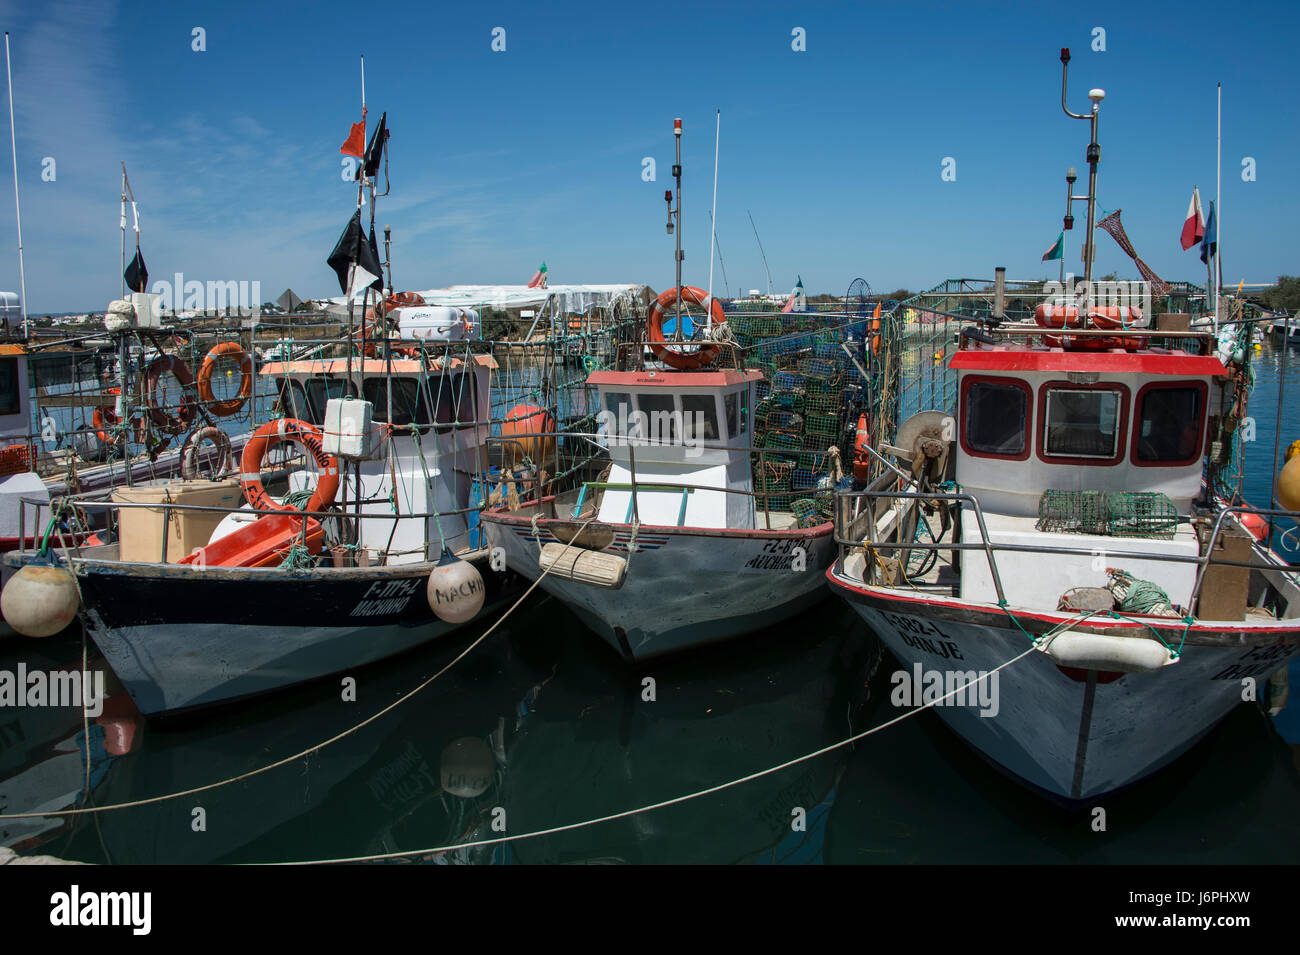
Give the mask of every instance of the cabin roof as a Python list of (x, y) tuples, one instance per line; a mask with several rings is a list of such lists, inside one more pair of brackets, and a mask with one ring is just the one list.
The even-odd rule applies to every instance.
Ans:
[(1192, 376), (1223, 376), (1228, 373), (1219, 357), (1193, 355), (1183, 351), (1152, 348), (1130, 351), (1121, 349), (1099, 350), (1067, 350), (1060, 348), (1028, 348), (1012, 345), (965, 347), (952, 356), (950, 368), (969, 371), (1138, 373), (1147, 375)]
[[(263, 366), (260, 374), (269, 375), (300, 374), (318, 375), (323, 374), (346, 373), (349, 361), (345, 358), (299, 360), (288, 362), (270, 362)], [(394, 358), (391, 363), (381, 359), (352, 359), (353, 373), (380, 376), (390, 369), (394, 373), (408, 374), (421, 372), (424, 367), (422, 361), (406, 358), (400, 359)], [(431, 370), (439, 372), (461, 368), (466, 363), (460, 358), (445, 359), (440, 357), (432, 361)], [(474, 355), (474, 363), (482, 367), (495, 370), (499, 365), (491, 355)]]
[(637, 371), (599, 371), (591, 373), (587, 380), (589, 384), (598, 385), (632, 387), (661, 387), (676, 388), (699, 387), (726, 387), (763, 379), (762, 373), (756, 370), (723, 369), (682, 371), (657, 369)]

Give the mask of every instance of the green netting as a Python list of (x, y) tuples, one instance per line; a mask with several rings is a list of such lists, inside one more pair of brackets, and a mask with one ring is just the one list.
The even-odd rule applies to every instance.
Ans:
[(839, 419), (835, 415), (820, 413), (815, 414), (810, 413), (805, 416), (805, 429), (808, 434), (823, 436), (832, 441), (838, 436), (839, 428)]
[(1176, 508), (1167, 496), (1158, 492), (1110, 492), (1086, 490), (1074, 491), (1048, 490), (1040, 498), (1036, 526), (1039, 531), (1109, 536), (1171, 539), (1176, 533), (1178, 516)]
[(799, 527), (810, 527), (822, 522), (818, 513), (816, 504), (811, 498), (798, 498), (791, 502), (790, 508), (795, 517)]
[(805, 421), (803, 416), (795, 412), (779, 409), (769, 411), (761, 420), (763, 427), (770, 431), (785, 431), (797, 433), (802, 431), (805, 426)]
[(1106, 493), (1101, 491), (1081, 491), (1047, 490), (1040, 497), (1036, 526), (1039, 531), (1102, 535), (1106, 533), (1108, 514)]
[(1108, 531), (1114, 536), (1169, 539), (1175, 537), (1178, 521), (1178, 513), (1171, 500), (1161, 492), (1112, 492), (1108, 497)]

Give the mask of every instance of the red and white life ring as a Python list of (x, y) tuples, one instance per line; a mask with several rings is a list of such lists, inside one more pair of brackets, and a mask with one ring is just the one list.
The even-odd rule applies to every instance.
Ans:
[[(1141, 308), (1126, 306), (1093, 306), (1086, 311), (1086, 319), (1077, 305), (1044, 304), (1036, 306), (1034, 317), (1036, 324), (1044, 328), (1067, 329), (1093, 328), (1098, 329), (1130, 329), (1142, 326), (1143, 318)], [(1147, 339), (1098, 336), (1082, 336), (1074, 338), (1052, 335), (1043, 335), (1044, 343), (1052, 347), (1066, 347), (1090, 350), (1104, 350), (1114, 348), (1146, 348)]]
[(726, 317), (718, 300), (699, 288), (686, 286), (667, 290), (659, 295), (651, 308), (648, 318), (649, 345), (655, 355), (667, 365), (680, 370), (686, 370), (706, 367), (717, 357), (719, 350), (717, 345), (705, 344), (690, 352), (678, 351), (665, 345), (670, 341), (664, 335), (663, 327), (666, 311), (677, 304), (680, 292), (681, 301), (708, 307), (713, 324), (726, 323)]
[[(196, 415), (195, 399), (190, 389), (194, 382), (193, 375), (184, 361), (174, 354), (162, 354), (153, 359), (146, 368), (145, 399), (148, 414), (155, 426), (166, 433), (179, 434), (187, 430)], [(156, 399), (158, 381), (164, 373), (170, 372), (184, 390), (182, 399), (174, 415), (159, 405)]]
[[(254, 382), (254, 365), (251, 357), (237, 342), (227, 341), (217, 345), (208, 352), (201, 365), (197, 378), (197, 389), (199, 398), (215, 416), (226, 417), (238, 413), (251, 396)], [(240, 365), (240, 387), (235, 397), (223, 400), (216, 400), (212, 387), (211, 381), (218, 359), (228, 355), (236, 357)]]
[[(115, 405), (107, 404), (96, 407), (92, 414), (92, 421), (95, 432), (100, 441), (106, 446), (111, 446), (120, 442), (123, 436), (110, 434), (109, 430), (119, 424), (120, 420), (115, 411)], [(121, 391), (119, 387), (112, 387), (102, 391), (103, 395), (120, 395)]]
[(317, 484), (304, 510), (311, 512), (321, 511), (334, 501), (340, 483), (337, 457), (323, 451), (323, 435), (317, 427), (305, 421), (286, 418), (265, 423), (254, 433), (245, 446), (240, 463), (240, 484), (248, 503), (256, 510), (286, 510), (267, 495), (261, 480), (261, 467), (267, 452), (281, 442), (290, 441), (306, 449), (312, 456), (320, 472)]

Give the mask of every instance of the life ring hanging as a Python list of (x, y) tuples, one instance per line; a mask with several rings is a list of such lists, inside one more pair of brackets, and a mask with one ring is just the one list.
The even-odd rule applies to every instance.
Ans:
[(207, 441), (213, 443), (218, 455), (218, 465), (212, 474), (215, 479), (227, 474), (233, 466), (232, 446), (229, 438), (224, 431), (212, 425), (190, 433), (182, 447), (180, 469), (182, 479), (193, 480), (199, 476), (198, 461), (198, 449), (203, 442)]
[[(173, 353), (156, 356), (146, 368), (145, 401), (149, 417), (158, 429), (168, 434), (179, 434), (188, 429), (196, 414), (195, 400), (190, 390), (194, 383), (193, 375), (184, 361)], [(156, 395), (158, 382), (162, 375), (169, 371), (183, 388), (183, 397), (174, 415), (157, 404)]]
[(710, 298), (707, 292), (699, 288), (686, 286), (667, 290), (659, 295), (651, 308), (647, 321), (648, 325), (649, 345), (654, 354), (667, 365), (680, 370), (686, 370), (707, 367), (717, 356), (720, 350), (716, 344), (706, 344), (691, 352), (676, 351), (664, 343), (673, 344), (664, 335), (663, 326), (666, 312), (678, 303), (679, 292), (682, 302), (707, 306), (714, 324), (725, 324), (726, 318), (720, 303), (716, 298)]
[(337, 458), (323, 451), (323, 435), (317, 427), (301, 420), (286, 418), (265, 423), (254, 433), (245, 446), (240, 463), (240, 484), (248, 503), (256, 510), (279, 510), (290, 509), (278, 504), (267, 494), (261, 480), (261, 466), (269, 449), (284, 441), (290, 441), (303, 447), (310, 453), (321, 472), (312, 495), (304, 509), (308, 512), (319, 512), (334, 501), (340, 484)]
[[(108, 447), (121, 443), (122, 435), (109, 434), (109, 430), (116, 427), (120, 423), (120, 419), (115, 412), (113, 405), (101, 405), (94, 409), (92, 415), (92, 421), (95, 433), (101, 442)], [(103, 395), (120, 395), (121, 391), (119, 387), (112, 387), (102, 391)]]
[[(238, 413), (251, 396), (255, 379), (254, 366), (251, 356), (236, 342), (230, 341), (218, 344), (207, 353), (200, 367), (196, 382), (199, 398), (213, 414), (219, 417), (227, 417)], [(215, 398), (211, 381), (218, 360), (225, 356), (235, 356), (240, 363), (240, 388), (234, 398), (220, 400)]]

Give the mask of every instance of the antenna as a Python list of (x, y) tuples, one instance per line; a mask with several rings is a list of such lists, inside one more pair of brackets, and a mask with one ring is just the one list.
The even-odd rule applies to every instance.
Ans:
[(756, 239), (764, 265), (769, 284), (769, 295), (774, 295), (774, 286), (763, 248), (751, 213), (747, 209), (747, 214), (749, 217)]
[(1096, 203), (1096, 187), (1100, 150), (1097, 140), (1097, 131), (1100, 105), (1105, 96), (1104, 89), (1091, 89), (1088, 95), (1092, 105), (1089, 114), (1079, 114), (1072, 112), (1067, 105), (1067, 83), (1070, 54), (1069, 48), (1062, 48), (1060, 52), (1062, 67), (1062, 80), (1061, 103), (1063, 111), (1071, 118), (1090, 121), (1091, 137), (1085, 157), (1089, 167), (1089, 178), (1087, 199), (1087, 223), (1084, 241), (1085, 297), (1090, 295), (1092, 266), (1095, 257), (1094, 234)]
[(711, 331), (713, 274), (714, 251), (716, 244), (716, 219), (717, 197), (718, 162), (720, 139), (720, 109), (717, 109), (717, 127), (715, 137), (715, 165), (713, 191), (713, 204), (711, 214), (711, 238), (708, 294), (709, 304), (706, 308), (706, 331)]
[(23, 247), (21, 227), (21, 214), (19, 202), (18, 175), (16, 156), (16, 146), (12, 84), (9, 45), (9, 34), (6, 30), (5, 36), (6, 56), (6, 67), (8, 80), (10, 125), (14, 180), (15, 202), (17, 221), (18, 248), (20, 281), (20, 304), (24, 339), (28, 338), (28, 327), (25, 290), (25, 275), (23, 259)]

